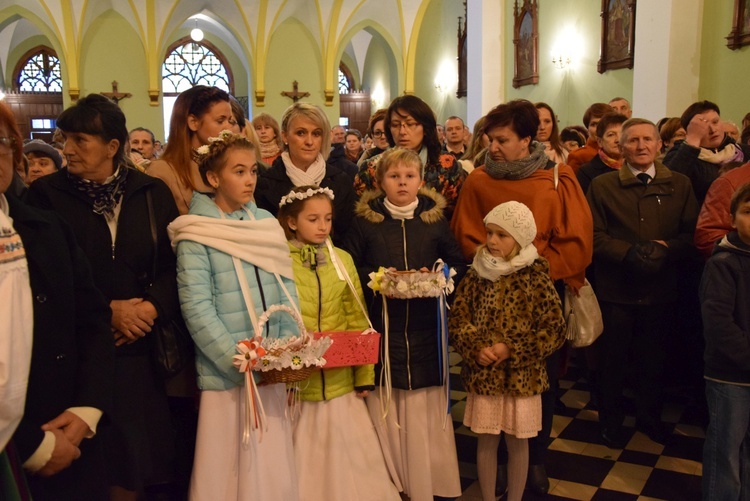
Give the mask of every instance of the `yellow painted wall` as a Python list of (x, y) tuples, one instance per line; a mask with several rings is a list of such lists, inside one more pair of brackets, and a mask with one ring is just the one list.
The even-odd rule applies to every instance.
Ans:
[(128, 129), (139, 126), (151, 129), (157, 137), (163, 137), (163, 129), (161, 108), (149, 106), (147, 67), (143, 46), (138, 35), (122, 16), (110, 10), (100, 15), (87, 31), (83, 41), (80, 56), (80, 87), (81, 97), (93, 93), (112, 92), (112, 81), (118, 81), (118, 92), (129, 92), (133, 96), (122, 100), (119, 104), (126, 116)]
[[(451, 115), (466, 117), (466, 98), (457, 99), (456, 95), (457, 77), (457, 40), (458, 16), (464, 17), (463, 2), (455, 0), (432, 0), (425, 13), (421, 27), (416, 53), (414, 94), (428, 103), (435, 113), (438, 123), (442, 123)], [(435, 79), (439, 74), (447, 74), (450, 78), (451, 84), (446, 92), (439, 92), (435, 87)]]
[[(699, 94), (699, 99), (706, 99), (714, 102), (720, 106), (722, 119), (734, 121), (740, 127), (743, 116), (750, 111), (750, 94), (747, 89), (750, 78), (750, 45), (733, 51), (727, 47), (725, 38), (732, 29), (733, 2), (708, 2), (704, 9)], [(686, 107), (691, 103), (685, 103)]]
[[(376, 98), (379, 91), (382, 90), (383, 101), (380, 107), (387, 107), (391, 100), (399, 95), (398, 74), (395, 57), (390, 48), (382, 37), (378, 34), (374, 34), (365, 57), (365, 64), (363, 69), (362, 84), (363, 90), (369, 91), (372, 99)], [(373, 103), (373, 112), (378, 108), (377, 103)]]
[(323, 109), (332, 125), (338, 123), (339, 104), (337, 99), (334, 99), (334, 106), (325, 106), (324, 83), (321, 56), (308, 29), (296, 19), (287, 19), (276, 29), (271, 39), (266, 68), (266, 105), (262, 108), (254, 107), (254, 113), (267, 113), (280, 120), (285, 109), (293, 103), (292, 99), (281, 95), (281, 91), (291, 91), (293, 80), (299, 81), (299, 92), (305, 91), (311, 93), (304, 101), (318, 105)]
[[(505, 90), (508, 100), (522, 98), (535, 102), (544, 101), (551, 105), (559, 119), (560, 127), (582, 123), (582, 116), (588, 106), (595, 102), (608, 102), (612, 97), (619, 96), (632, 100), (633, 86), (633, 71), (629, 69), (611, 70), (602, 74), (597, 73), (597, 63), (599, 58), (601, 25), (601, 0), (539, 0), (539, 42), (538, 46), (539, 84), (513, 89), (512, 84), (514, 68), (513, 23), (513, 2), (507, 2), (507, 19), (505, 29), (507, 33), (506, 56), (507, 60)], [(551, 61), (554, 47), (569, 46), (573, 64), (563, 70), (554, 67)]]

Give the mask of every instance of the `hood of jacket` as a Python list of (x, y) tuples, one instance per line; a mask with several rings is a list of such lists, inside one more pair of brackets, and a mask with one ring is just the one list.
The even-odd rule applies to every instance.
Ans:
[[(429, 224), (437, 222), (444, 217), (443, 211), (447, 205), (445, 198), (433, 189), (423, 187), (419, 189), (417, 196), (419, 202), (415, 211), (414, 215), (419, 217), (422, 221)], [(359, 200), (355, 206), (355, 214), (363, 218), (372, 223), (381, 223), (387, 218), (392, 218), (384, 205), (385, 195), (381, 190), (371, 190), (363, 193)]]
[(713, 253), (714, 254), (727, 253), (732, 253), (750, 257), (750, 246), (741, 240), (737, 231), (736, 230), (725, 235), (715, 247)]

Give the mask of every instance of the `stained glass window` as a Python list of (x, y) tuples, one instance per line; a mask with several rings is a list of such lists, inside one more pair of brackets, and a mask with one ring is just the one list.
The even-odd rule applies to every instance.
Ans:
[(230, 93), (230, 76), (225, 65), (219, 55), (207, 45), (190, 41), (182, 45), (177, 46), (167, 57), (162, 68), (162, 84), (164, 94), (176, 94), (198, 85), (215, 86)]
[(42, 48), (26, 60), (26, 62), (19, 71), (17, 81), (18, 89), (22, 91), (41, 92), (62, 92), (62, 84), (60, 66), (60, 61), (53, 52), (46, 48)]

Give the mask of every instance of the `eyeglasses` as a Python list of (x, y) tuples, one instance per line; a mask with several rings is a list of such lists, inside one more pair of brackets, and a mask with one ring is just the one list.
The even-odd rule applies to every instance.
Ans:
[(12, 152), (12, 149), (15, 144), (15, 137), (0, 137), (0, 154), (8, 154)]
[(415, 129), (422, 124), (415, 122), (391, 122), (390, 127), (391, 129), (395, 130), (399, 130), (403, 127), (411, 131)]
[(373, 137), (377, 137), (377, 138), (381, 137), (385, 135), (385, 132), (381, 130), (376, 130), (374, 131), (373, 132)]

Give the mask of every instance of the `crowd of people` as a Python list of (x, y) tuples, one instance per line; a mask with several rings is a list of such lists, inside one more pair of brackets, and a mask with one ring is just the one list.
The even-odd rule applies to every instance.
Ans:
[[(516, 100), (496, 105), (471, 128), (457, 115), (438, 125), (435, 114), (419, 96), (401, 96), (371, 116), (366, 132), (331, 125), (321, 107), (297, 101), (277, 119), (265, 113), (248, 120), (236, 99), (220, 89), (197, 85), (176, 98), (164, 152), (148, 128), (127, 129), (125, 115), (115, 103), (96, 93), (81, 98), (58, 117), (58, 143), (22, 139), (11, 110), (0, 102), (0, 288), (5, 299), (0, 311), (0, 497), (4, 499), (207, 499), (428, 501), (461, 496), (455, 437), (449, 415), (447, 356), (449, 346), (462, 357), (461, 378), (468, 393), (464, 424), (478, 435), (477, 470), (483, 500), (520, 500), (526, 488), (543, 495), (549, 488), (545, 464), (560, 377), (572, 359), (585, 368), (599, 416), (601, 441), (613, 449), (625, 447), (623, 392), (629, 385), (635, 398), (636, 428), (657, 443), (668, 443), (670, 432), (660, 420), (664, 389), (679, 380), (707, 415), (703, 470), (703, 499), (735, 499), (749, 494), (750, 344), (750, 127), (721, 122), (719, 105), (703, 100), (658, 123), (632, 116), (630, 103), (621, 97), (587, 107), (580, 124), (561, 129), (550, 104)], [(308, 332), (366, 331), (369, 327), (382, 334), (377, 362), (313, 369), (304, 381), (293, 385), (237, 370), (238, 348), (246, 356), (242, 368), (255, 364), (263, 340), (287, 340)], [(593, 345), (574, 350), (565, 345), (564, 296), (577, 293), (588, 281), (596, 292), (605, 329)], [(185, 325), (192, 348), (189, 363), (165, 377), (155, 362), (158, 337), (173, 323)], [(379, 277), (429, 273), (444, 264), (449, 285), (439, 295), (426, 284), (410, 297), (379, 293)]]

